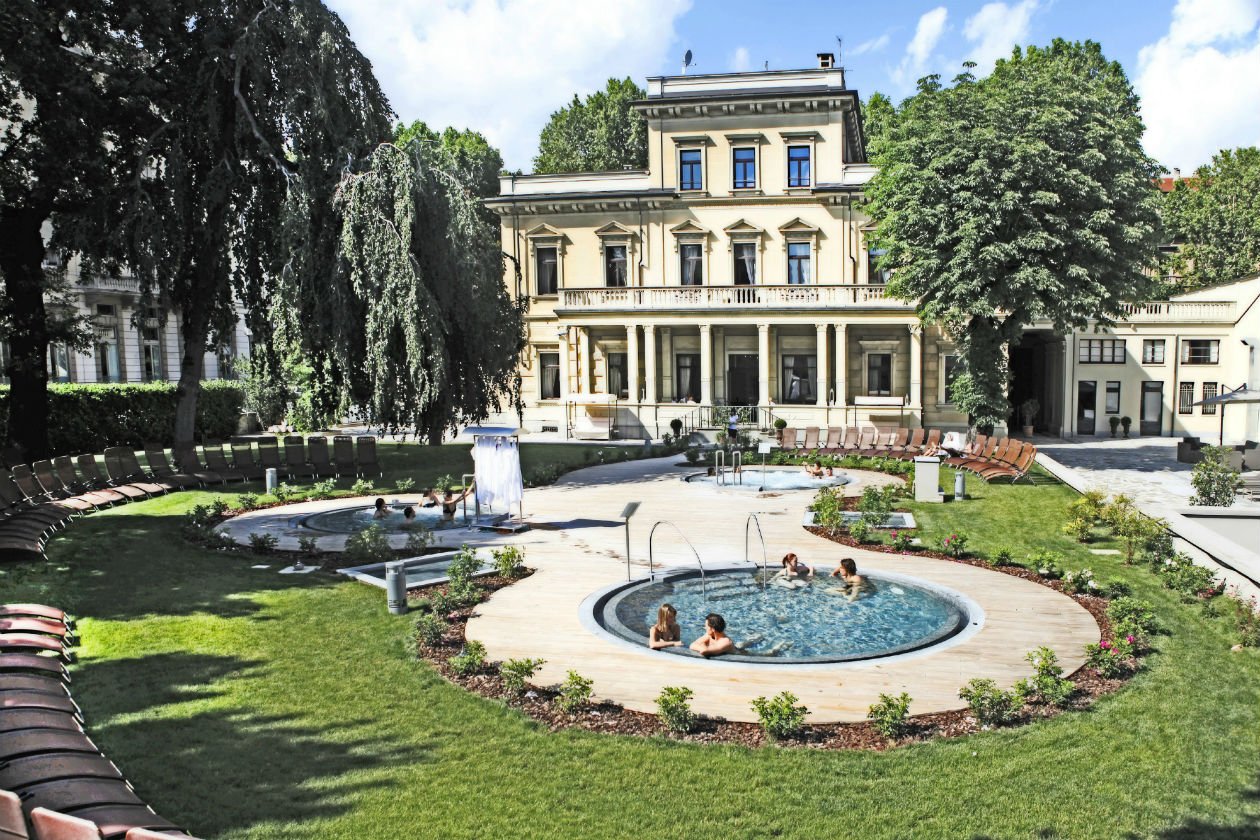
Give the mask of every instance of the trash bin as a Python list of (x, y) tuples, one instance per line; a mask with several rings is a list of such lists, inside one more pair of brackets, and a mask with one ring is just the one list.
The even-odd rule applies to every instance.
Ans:
[(265, 471), (265, 483), (266, 493), (271, 494), (274, 492), (278, 485), (278, 472), (276, 468), (267, 468)]
[(966, 497), (966, 481), (965, 472), (961, 469), (955, 470), (954, 491), (954, 501), (964, 500)]
[(408, 612), (406, 589), (405, 561), (393, 561), (386, 564), (386, 582), (387, 604), (390, 614), (397, 615), (404, 615)]

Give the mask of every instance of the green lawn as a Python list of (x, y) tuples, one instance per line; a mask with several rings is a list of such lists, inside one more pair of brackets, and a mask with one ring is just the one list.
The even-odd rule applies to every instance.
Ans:
[[(1169, 628), (1143, 675), (1090, 710), (1026, 727), (872, 754), (696, 746), (576, 732), (551, 733), (502, 705), (467, 694), (405, 656), (401, 640), (409, 619), (388, 616), (381, 591), (326, 575), (287, 577), (249, 568), (254, 558), (191, 548), (179, 536), (180, 514), (212, 493), (175, 495), (87, 517), (50, 544), (50, 563), (1, 569), (5, 600), (35, 599), (71, 606), (81, 617), (82, 646), (72, 685), (93, 737), (156, 809), (204, 837), (356, 838), (447, 837), (671, 838), (675, 837), (1046, 838), (1235, 838), (1260, 836), (1260, 654), (1230, 652), (1230, 627), (1168, 596), (1146, 572), (1083, 553), (1057, 530), (1072, 492), (1058, 484), (987, 486), (972, 480), (973, 501), (914, 508), (929, 535), (962, 528), (981, 551), (1008, 543), (1019, 553), (1043, 547), (1074, 553), (1067, 566), (1091, 565), (1103, 580), (1121, 578), (1159, 606)], [(407, 473), (423, 484), (443, 473), (457, 475), (470, 463), (461, 447), (384, 449), (392, 479)], [(584, 461), (582, 447), (524, 446), (525, 465)]]

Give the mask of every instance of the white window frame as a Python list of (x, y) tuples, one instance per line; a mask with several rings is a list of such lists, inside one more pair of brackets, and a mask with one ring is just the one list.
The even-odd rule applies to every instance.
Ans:
[[(93, 343), (92, 348), (96, 382), (104, 383), (119, 383), (126, 382), (126, 364), (123, 332), (120, 327), (121, 317), (119, 304), (98, 302), (93, 307)], [(100, 348), (109, 341), (101, 341), (102, 336), (111, 330), (115, 351), (115, 361), (117, 365), (117, 377), (108, 380), (102, 376), (103, 370), (101, 365)], [(100, 307), (110, 307), (110, 313), (103, 313)]]
[[(1180, 356), (1180, 363), (1183, 365), (1198, 366), (1215, 365), (1220, 363), (1220, 338), (1182, 338), (1179, 350)], [(1209, 358), (1215, 356), (1206, 361), (1191, 361), (1190, 356), (1190, 350), (1191, 342), (1205, 342), (1210, 344)]]
[[(559, 400), (564, 392), (563, 371), (560, 346), (541, 346), (537, 348), (537, 394), (539, 402), (554, 402)], [(554, 355), (556, 359), (556, 366), (558, 374), (558, 394), (553, 397), (543, 395), (544, 377), (544, 367), (543, 358), (547, 355)]]
[[(788, 139), (785, 143), (784, 159), (785, 167), (785, 190), (803, 190), (812, 188), (816, 182), (814, 168), (814, 146), (812, 141), (808, 142)], [(792, 148), (804, 148), (807, 153), (807, 164), (809, 176), (804, 184), (791, 184), (791, 166), (792, 162), (791, 153)]]
[(761, 254), (760, 237), (746, 236), (731, 239), (730, 248), (731, 259), (730, 264), (730, 286), (736, 286), (736, 262), (738, 258), (735, 247), (745, 245), (752, 247), (754, 258), (754, 276), (749, 286), (759, 286), (765, 284)]
[[(150, 307), (138, 324), (139, 356), (141, 380), (145, 382), (163, 382), (168, 380), (166, 364), (165, 332), (163, 320), (160, 313), (156, 307)], [(149, 376), (146, 370), (146, 357), (150, 348), (154, 348), (156, 352), (156, 369), (154, 377)], [(146, 330), (154, 330), (156, 338), (150, 340), (146, 335)]]
[[(1167, 354), (1166, 351), (1166, 340), (1161, 338), (1157, 339), (1152, 339), (1148, 338), (1143, 340), (1142, 351), (1142, 364), (1147, 365), (1162, 365), (1166, 363)], [(1158, 349), (1160, 358), (1157, 361), (1153, 359), (1155, 349)], [(1148, 347), (1151, 351), (1152, 359), (1148, 361)]]
[[(814, 237), (807, 237), (796, 236), (786, 238), (784, 244), (784, 285), (793, 285), (809, 286), (818, 284), (816, 268), (816, 241)], [(807, 246), (808, 271), (809, 277), (804, 283), (792, 284), (790, 268), (791, 264), (791, 249), (792, 245), (803, 245)]]
[[(676, 151), (676, 166), (678, 191), (690, 194), (704, 194), (707, 189), (709, 183), (708, 179), (706, 145), (700, 144), (678, 144)], [(698, 152), (700, 159), (700, 173), (701, 183), (698, 188), (684, 187), (682, 179), (682, 153), (691, 151)]]
[[(541, 225), (526, 234), (528, 246), (528, 262), (525, 294), (533, 298), (551, 299), (557, 297), (561, 289), (565, 288), (564, 276), (565, 248), (564, 235), (547, 225)], [(537, 295), (537, 248), (556, 248), (556, 293), (551, 295)]]
[[(899, 392), (897, 379), (898, 357), (901, 347), (900, 341), (893, 339), (874, 340), (870, 339), (860, 339), (859, 344), (862, 354), (861, 379), (861, 396), (898, 396)], [(890, 393), (886, 395), (874, 395), (869, 393), (869, 375), (870, 355), (885, 354), (890, 355)]]

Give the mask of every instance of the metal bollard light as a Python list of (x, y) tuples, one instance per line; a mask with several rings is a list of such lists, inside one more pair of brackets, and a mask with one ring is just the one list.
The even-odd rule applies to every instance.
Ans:
[(954, 494), (955, 501), (964, 500), (966, 496), (966, 479), (964, 470), (959, 469), (955, 471)]
[(265, 484), (266, 492), (269, 494), (273, 493), (278, 485), (278, 472), (276, 468), (267, 468), (265, 471)]
[(386, 582), (387, 604), (390, 614), (397, 615), (404, 615), (408, 612), (406, 589), (405, 561), (393, 561), (386, 564)]

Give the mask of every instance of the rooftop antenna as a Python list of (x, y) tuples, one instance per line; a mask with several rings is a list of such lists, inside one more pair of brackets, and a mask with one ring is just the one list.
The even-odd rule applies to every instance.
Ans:
[(843, 43), (840, 36), (835, 36), (835, 40), (837, 41), (836, 62), (836, 66), (842, 66), (843, 62), (843, 55), (842, 51), (843, 47)]
[(763, 71), (767, 71), (768, 73), (768, 60), (763, 61)]
[(693, 61), (693, 52), (688, 48), (683, 58), (682, 71), (682, 75), (686, 75), (688, 67), (692, 65)]

